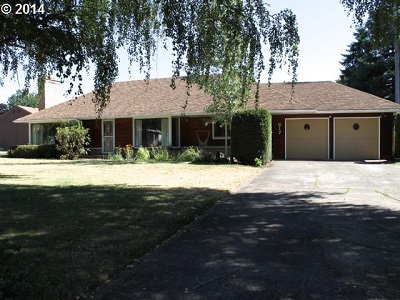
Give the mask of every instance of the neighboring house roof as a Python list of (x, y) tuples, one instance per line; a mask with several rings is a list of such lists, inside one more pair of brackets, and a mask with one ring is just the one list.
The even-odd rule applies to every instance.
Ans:
[[(273, 113), (322, 113), (345, 112), (391, 112), (400, 111), (400, 105), (358, 90), (333, 82), (300, 82), (295, 85), (293, 90), (291, 83), (284, 83), (260, 84), (260, 107), (266, 108)], [(188, 90), (185, 83), (180, 80), (176, 80), (176, 89), (170, 88), (171, 78), (153, 79), (147, 81), (142, 80), (121, 82), (113, 84), (111, 91), (110, 102), (102, 113), (101, 118), (115, 118), (142, 116), (193, 115), (204, 114), (204, 108), (211, 104), (212, 98), (196, 86)], [(94, 94), (90, 93), (19, 119), (17, 122), (27, 122), (50, 121), (60, 119), (93, 119), (97, 118), (96, 108), (92, 100)], [(249, 100), (251, 107), (255, 101)]]
[(34, 113), (38, 112), (38, 108), (36, 108), (25, 106), (17, 105), (17, 107), (18, 107), (27, 111), (27, 112)]
[(0, 120), (13, 119), (15, 119), (15, 115), (10, 115), (12, 114), (16, 111), (17, 111), (21, 114), (25, 113), (26, 114), (32, 114), (38, 112), (38, 109), (36, 108), (29, 107), (25, 106), (17, 105), (11, 109), (0, 115)]

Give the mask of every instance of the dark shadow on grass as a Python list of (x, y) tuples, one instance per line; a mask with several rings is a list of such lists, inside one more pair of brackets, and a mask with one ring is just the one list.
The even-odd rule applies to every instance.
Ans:
[(341, 193), (323, 193), (309, 192), (283, 193), (249, 193), (232, 195), (214, 207), (203, 217), (191, 225), (189, 230), (157, 250), (151, 255), (131, 269), (126, 271), (99, 292), (96, 299), (368, 299), (400, 299), (400, 212), (383, 209), (378, 206), (355, 205), (340, 201)]
[(74, 299), (79, 296), (87, 296), (91, 289), (103, 283), (126, 266), (135, 262), (151, 249), (189, 223), (215, 203), (226, 192), (204, 189), (167, 188), (169, 189), (118, 186), (112, 187), (84, 186), (60, 187), (5, 185), (0, 185), (0, 295), (6, 298), (19, 299)]
[(15, 159), (19, 159), (23, 161), (23, 165), (44, 165), (61, 164), (84, 165), (105, 165), (126, 164), (131, 164), (134, 162), (122, 161), (114, 161), (103, 159), (87, 159), (69, 160), (53, 159), (37, 158), (39, 159), (31, 158), (14, 158), (4, 157), (1, 161), (1, 165), (16, 165)]
[(0, 172), (0, 180), (3, 179), (18, 179), (25, 178), (28, 176), (24, 175), (10, 175), (6, 174), (8, 175), (2, 174)]

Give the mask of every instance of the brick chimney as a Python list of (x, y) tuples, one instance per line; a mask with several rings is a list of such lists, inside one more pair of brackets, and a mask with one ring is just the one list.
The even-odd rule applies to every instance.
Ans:
[(43, 110), (56, 105), (64, 101), (63, 97), (62, 96), (62, 86), (61, 82), (57, 79), (53, 77), (49, 76), (47, 76), (44, 81), (42, 92), (40, 96), (39, 105), (39, 111)]

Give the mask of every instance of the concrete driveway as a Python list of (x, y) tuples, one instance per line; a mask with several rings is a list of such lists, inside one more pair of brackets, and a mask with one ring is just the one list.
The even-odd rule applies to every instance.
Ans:
[(96, 298), (101, 299), (367, 299), (400, 299), (400, 165), (333, 162), (276, 161), (260, 175), (233, 195), (225, 199), (211, 209), (206, 215), (195, 222), (187, 230), (161, 246), (135, 266), (125, 271), (97, 293)]

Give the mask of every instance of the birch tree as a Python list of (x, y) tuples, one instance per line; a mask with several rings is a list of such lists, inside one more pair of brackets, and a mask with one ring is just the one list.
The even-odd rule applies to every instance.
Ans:
[[(82, 93), (81, 86), (82, 74), (92, 63), (95, 68), (94, 82), (95, 96), (93, 100), (100, 112), (108, 104), (111, 85), (119, 75), (117, 50), (122, 47), (126, 49), (131, 63), (137, 62), (139, 67), (133, 71), (143, 72), (149, 77), (152, 58), (159, 42), (169, 45), (174, 57), (172, 64), (172, 77), (176, 78), (185, 75), (188, 85), (194, 84), (207, 85), (208, 79), (216, 73), (224, 73), (234, 70), (240, 79), (239, 85), (243, 97), (251, 88), (253, 83), (260, 81), (261, 72), (266, 68), (270, 77), (275, 69), (286, 62), (296, 78), (298, 47), (299, 42), (295, 15), (288, 8), (276, 14), (270, 14), (268, 4), (261, 0), (63, 0), (57, 1), (32, 0), (28, 1), (9, 1), (3, 5), (0, 15), (0, 55), (1, 67), (0, 84), (4, 83), (4, 77), (16, 75), (19, 69), (24, 70), (26, 86), (32, 80), (51, 73), (70, 83), (70, 92), (77, 89), (77, 94)], [(266, 45), (269, 53), (263, 53), (261, 45)], [(21, 11), (21, 4), (26, 9)], [(266, 67), (264, 60), (269, 61)]]

